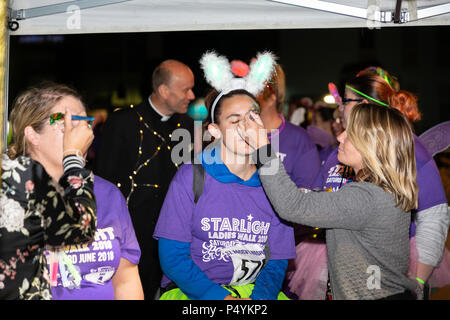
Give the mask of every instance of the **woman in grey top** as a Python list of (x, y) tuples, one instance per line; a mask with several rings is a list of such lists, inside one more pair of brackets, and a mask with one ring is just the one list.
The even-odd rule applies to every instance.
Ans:
[(416, 289), (416, 284), (406, 276), (409, 262), (409, 240), (410, 210), (417, 207), (418, 188), (416, 182), (416, 168), (414, 152), (413, 134), (409, 123), (398, 110), (370, 104), (360, 104), (351, 111), (347, 128), (338, 138), (340, 143), (338, 154), (338, 161), (355, 169), (358, 182), (346, 185), (337, 192), (306, 192), (298, 189), (286, 173), (282, 164), (277, 158), (265, 136), (264, 129), (258, 115), (252, 112), (240, 123), (239, 132), (249, 145), (256, 150), (253, 154), (265, 192), (279, 215), (288, 221), (327, 229), (326, 236), (330, 279), (333, 299), (414, 299), (412, 291)]

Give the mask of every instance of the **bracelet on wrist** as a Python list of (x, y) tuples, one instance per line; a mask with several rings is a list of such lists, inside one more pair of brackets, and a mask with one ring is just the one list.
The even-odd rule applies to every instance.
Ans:
[(83, 158), (83, 156), (82, 152), (78, 149), (68, 149), (63, 151), (63, 158), (67, 155), (76, 155), (78, 157)]
[(83, 168), (85, 165), (85, 161), (84, 157), (81, 157), (77, 155), (73, 154), (68, 154), (70, 155), (64, 156), (63, 161), (63, 168), (64, 172), (68, 171), (69, 169), (76, 168)]
[(427, 284), (425, 283), (427, 282), (422, 279), (418, 277), (416, 277), (416, 281), (423, 285)]

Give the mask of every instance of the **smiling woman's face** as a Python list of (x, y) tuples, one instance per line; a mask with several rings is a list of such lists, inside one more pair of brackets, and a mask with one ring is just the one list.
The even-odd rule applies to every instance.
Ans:
[(229, 98), (225, 98), (222, 102), (220, 115), (218, 120), (218, 124), (211, 124), (220, 130), (220, 136), (215, 136), (218, 134), (212, 134), (217, 138), (223, 137), (223, 144), (229, 151), (238, 155), (245, 156), (249, 155), (252, 151), (248, 144), (240, 136), (237, 131), (239, 121), (244, 121), (245, 115), (250, 111), (252, 107), (256, 102), (249, 96), (242, 94), (238, 94)]

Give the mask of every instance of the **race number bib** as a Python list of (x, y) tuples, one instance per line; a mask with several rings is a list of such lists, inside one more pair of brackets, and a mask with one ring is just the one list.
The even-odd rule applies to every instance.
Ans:
[(256, 279), (263, 267), (266, 261), (266, 256), (264, 252), (264, 247), (259, 244), (239, 244), (232, 247), (227, 248), (228, 253), (231, 258), (233, 263), (234, 269), (233, 277), (229, 285), (238, 285), (236, 286), (245, 285), (250, 283), (254, 283)]

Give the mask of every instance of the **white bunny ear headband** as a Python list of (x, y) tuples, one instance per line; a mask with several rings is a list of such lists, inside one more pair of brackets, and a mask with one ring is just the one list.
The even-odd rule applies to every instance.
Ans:
[(226, 57), (217, 55), (214, 51), (209, 51), (204, 54), (200, 60), (200, 65), (204, 72), (206, 80), (211, 86), (219, 92), (219, 94), (214, 101), (211, 108), (211, 119), (214, 124), (214, 112), (216, 105), (222, 96), (234, 90), (243, 89), (256, 96), (263, 90), (266, 85), (266, 81), (269, 81), (275, 68), (275, 62), (276, 58), (272, 53), (267, 51), (262, 53), (258, 53), (255, 61), (251, 64), (249, 73), (244, 78), (235, 78), (232, 72), (231, 65)]

